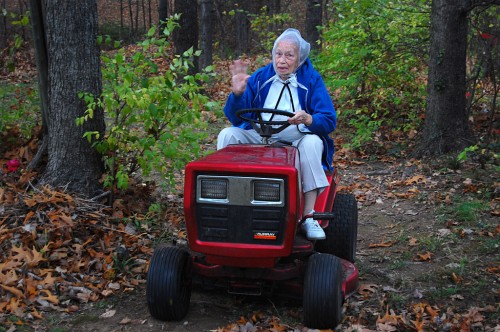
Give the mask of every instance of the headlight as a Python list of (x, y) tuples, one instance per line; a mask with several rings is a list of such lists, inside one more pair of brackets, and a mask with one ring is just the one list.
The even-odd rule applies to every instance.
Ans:
[(198, 175), (196, 187), (196, 200), (200, 203), (218, 204), (248, 206), (271, 206), (282, 207), (285, 203), (285, 180), (277, 178), (269, 178), (237, 176)]
[(254, 194), (254, 201), (280, 202), (280, 183), (276, 182), (260, 181), (255, 181), (253, 186)]
[(201, 179), (201, 198), (210, 199), (227, 199), (228, 183), (227, 179)]

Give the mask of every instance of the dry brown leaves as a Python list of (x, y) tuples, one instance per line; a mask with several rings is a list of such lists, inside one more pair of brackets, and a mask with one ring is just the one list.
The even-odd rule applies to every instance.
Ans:
[(0, 278), (1, 290), (0, 312), (13, 314), (21, 318), (41, 318), (44, 311), (53, 310), (70, 312), (77, 310), (79, 304), (104, 298), (118, 291), (129, 291), (143, 283), (154, 235), (123, 219), (110, 218), (114, 209), (72, 196), (67, 193), (45, 187), (38, 189), (32, 188), (31, 192), (14, 192), (12, 188), (6, 190), (12, 195), (5, 195), (0, 204), (6, 204), (5, 197), (14, 197), (14, 204), (5, 206), (0, 222)]
[[(419, 332), (432, 331), (483, 331), (496, 331), (495, 328), (484, 329), (485, 314), (489, 314), (497, 312), (497, 308), (491, 305), (487, 305), (481, 308), (473, 307), (464, 313), (455, 313), (451, 307), (445, 310), (438, 308), (427, 303), (420, 302), (411, 305), (408, 311), (404, 311), (398, 314), (387, 305), (384, 315), (379, 314), (376, 323), (376, 331), (396, 332), (397, 331), (415, 331)], [(374, 295), (378, 290), (378, 286), (371, 284), (361, 284), (359, 288), (359, 293), (366, 299)], [(364, 326), (363, 322), (357, 321), (350, 325), (346, 331), (359, 331), (369, 332), (373, 331)]]
[[(221, 327), (211, 332), (227, 332), (258, 331), (281, 332), (296, 331), (295, 329), (288, 325), (281, 322), (281, 321), (278, 317), (266, 315), (260, 312), (252, 313), (252, 316), (248, 318), (244, 317), (240, 317), (240, 318), (237, 322), (229, 324), (225, 327)], [(328, 329), (326, 330), (320, 330), (323, 332), (333, 332), (333, 330)], [(302, 331), (321, 331), (319, 330), (311, 330), (306, 328)]]
[[(149, 215), (142, 213), (147, 205), (144, 201), (150, 199), (150, 187), (138, 186), (115, 201), (111, 207), (89, 200), (74, 196), (64, 191), (46, 187), (34, 187), (30, 182), (37, 173), (25, 171), (28, 162), (32, 156), (32, 150), (25, 147), (7, 152), (0, 160), (2, 166), (11, 158), (17, 158), (22, 164), (18, 170), (12, 172), (3, 167), (0, 173), (0, 323), (5, 315), (13, 315), (24, 321), (42, 318), (47, 311), (71, 312), (77, 311), (82, 303), (99, 300), (119, 292), (129, 292), (145, 282), (145, 276), (149, 259), (152, 252), (152, 240), (159, 235), (150, 228)], [(178, 216), (178, 206), (174, 205), (167, 213)]]

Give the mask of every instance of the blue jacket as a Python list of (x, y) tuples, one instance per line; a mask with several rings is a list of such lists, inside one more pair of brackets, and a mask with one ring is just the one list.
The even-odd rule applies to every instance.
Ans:
[[(332, 160), (334, 152), (334, 145), (333, 140), (329, 135), (336, 127), (336, 112), (328, 92), (320, 74), (313, 67), (311, 62), (308, 58), (299, 68), (296, 73), (299, 85), (298, 92), (300, 103), (304, 111), (312, 115), (313, 119), (313, 123), (307, 127), (311, 132), (317, 135), (322, 139), (324, 146), (323, 158), (322, 162), (328, 170), (332, 169)], [(238, 97), (231, 92), (224, 108), (224, 112), (229, 121), (235, 126), (248, 130), (253, 128), (249, 123), (238, 118), (235, 114), (237, 110), (248, 108), (262, 108), (265, 101), (271, 85), (270, 82), (265, 84), (268, 80), (276, 74), (272, 63), (258, 70), (249, 78), (245, 92)]]

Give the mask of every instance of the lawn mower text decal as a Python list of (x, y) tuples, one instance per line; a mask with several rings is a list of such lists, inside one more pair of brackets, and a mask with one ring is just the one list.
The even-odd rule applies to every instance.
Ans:
[(263, 240), (276, 240), (277, 238), (276, 233), (274, 232), (255, 232), (254, 235), (254, 239)]

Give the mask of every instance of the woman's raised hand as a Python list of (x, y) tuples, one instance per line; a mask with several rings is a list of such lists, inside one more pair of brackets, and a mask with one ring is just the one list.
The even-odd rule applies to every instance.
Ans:
[(230, 68), (232, 75), (232, 91), (235, 95), (239, 96), (244, 92), (246, 88), (247, 82), (250, 76), (247, 72), (248, 64), (241, 60), (235, 60), (233, 64)]

